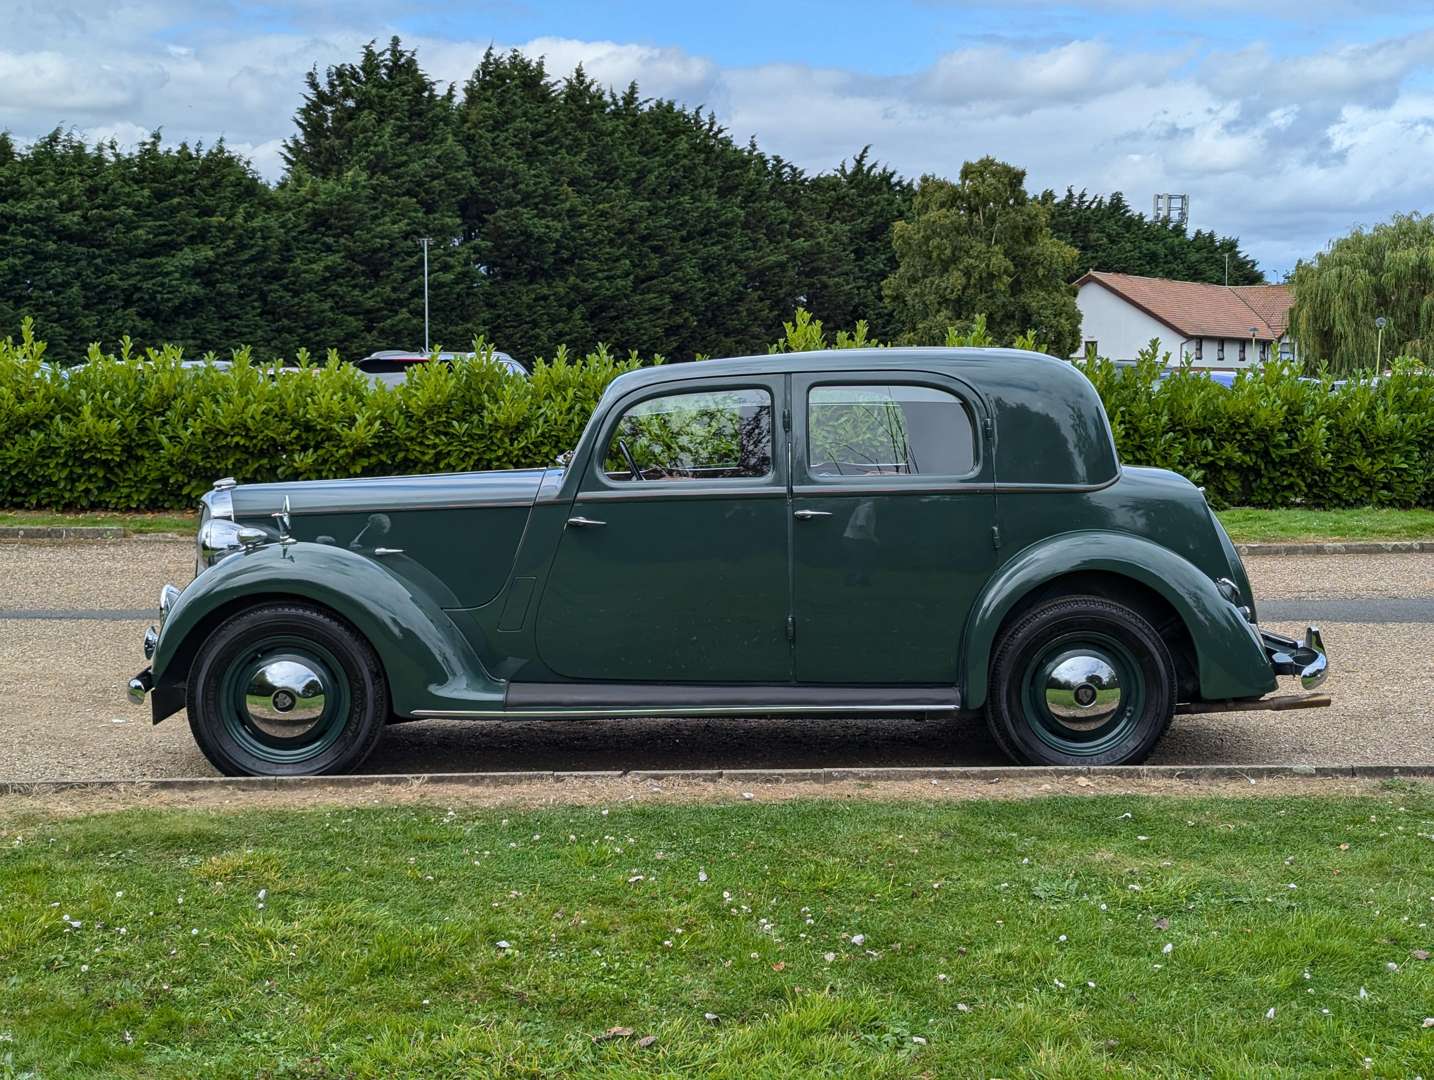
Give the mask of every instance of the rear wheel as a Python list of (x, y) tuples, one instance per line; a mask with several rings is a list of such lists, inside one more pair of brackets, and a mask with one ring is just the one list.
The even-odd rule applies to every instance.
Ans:
[(387, 689), (377, 656), (367, 642), (346, 624), (317, 608), (295, 604), (270, 604), (247, 610), (222, 623), (203, 645), (191, 672), (188, 712), (191, 729), (202, 752), (222, 774), (281, 776), (330, 774), (352, 771), (368, 756), (380, 737), (389, 710)]
[(1020, 616), (1000, 637), (993, 661), (987, 715), (991, 732), (1000, 746), (1018, 762), (1041, 765), (1122, 764), (1143, 762), (1167, 728), (1176, 704), (1176, 674), (1169, 650), (1149, 621), (1129, 607), (1097, 596), (1074, 596), (1049, 601)]

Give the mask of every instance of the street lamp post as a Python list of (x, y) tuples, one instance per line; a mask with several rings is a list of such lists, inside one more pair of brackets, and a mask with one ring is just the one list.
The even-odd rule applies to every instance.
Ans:
[(1382, 373), (1382, 333), (1388, 321), (1385, 316), (1380, 316), (1375, 319), (1375, 323), (1377, 330), (1377, 348), (1376, 373)]
[(423, 252), (423, 286), (424, 308), (424, 350), (426, 354), (430, 349), (429, 320), (429, 296), (428, 273), (428, 251), (431, 238), (423, 237), (420, 241)]

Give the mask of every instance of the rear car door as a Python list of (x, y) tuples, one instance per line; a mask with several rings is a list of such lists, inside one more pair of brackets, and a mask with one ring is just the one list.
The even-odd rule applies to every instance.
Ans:
[(793, 568), (795, 680), (805, 684), (955, 685), (961, 631), (969, 608), (995, 566), (995, 496), (992, 463), (980, 436), (987, 413), (982, 400), (964, 383), (935, 373), (886, 371), (868, 374), (793, 375)]
[(751, 683), (787, 682), (791, 677), (791, 654), (786, 632), (789, 599), (786, 453), (779, 453), (775, 427), (783, 406), (783, 378), (778, 376), (727, 381), (699, 380), (638, 390), (613, 406), (586, 468), (545, 585), (537, 622), (538, 652), (550, 669), (575, 681)]

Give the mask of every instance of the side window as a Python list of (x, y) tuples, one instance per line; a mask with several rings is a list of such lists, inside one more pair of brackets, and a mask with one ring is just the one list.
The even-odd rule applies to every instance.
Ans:
[(604, 470), (613, 481), (702, 480), (763, 477), (772, 473), (773, 407), (771, 394), (765, 389), (749, 388), (717, 391), (679, 393), (648, 399), (630, 407), (618, 422), (604, 458)]
[(924, 385), (869, 385), (817, 386), (809, 390), (807, 416), (808, 472), (818, 478), (900, 475), (964, 476), (973, 470), (975, 458), (974, 426), (965, 404), (951, 393)]

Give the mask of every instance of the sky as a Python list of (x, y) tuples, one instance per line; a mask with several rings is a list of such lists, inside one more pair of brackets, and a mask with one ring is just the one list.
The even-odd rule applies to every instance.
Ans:
[(384, 0), (182, 3), (175, 0), (0, 0), (0, 128), (25, 141), (58, 127), (130, 145), (159, 128), (168, 142), (225, 140), (271, 181), (281, 175), (280, 143), (290, 134), (306, 71), (355, 59), (365, 42), (399, 35), (434, 80), (463, 82), (488, 46), (544, 56), (555, 77), (582, 63), (589, 75), (621, 88), (636, 79), (642, 93), (712, 110), (738, 141), (749, 139), (813, 172), (828, 171), (863, 148), (906, 175), (956, 175), (963, 161), (990, 154), (1027, 169), (1027, 189), (1118, 191), (1147, 213), (1155, 192), (1189, 193), (1192, 226), (1235, 235), (1274, 280), (1354, 226), (1374, 224), (1397, 212), (1434, 210), (1434, 3), (1411, 0), (1128, 0), (968, 2), (961, 0), (730, 0), (715, 5), (649, 0)]

